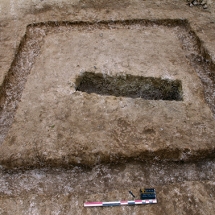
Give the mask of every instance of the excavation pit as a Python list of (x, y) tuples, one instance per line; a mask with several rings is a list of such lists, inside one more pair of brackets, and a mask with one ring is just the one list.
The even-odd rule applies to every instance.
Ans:
[[(43, 166), (55, 166), (82, 165), (91, 166), (102, 163), (119, 162), (133, 159), (144, 161), (148, 159), (178, 160), (190, 160), (203, 157), (213, 156), (215, 145), (214, 122), (213, 115), (208, 105), (205, 101), (202, 84), (194, 69), (187, 58), (189, 51), (179, 37), (189, 38), (187, 23), (159, 21), (141, 21), (127, 22), (77, 23), (60, 23), (56, 26), (52, 23), (32, 25), (27, 28), (26, 35), (14, 66), (18, 75), (28, 67), (30, 73), (27, 77), (27, 81), (23, 88), (22, 95), (12, 124), (4, 141), (0, 147), (0, 164), (8, 168), (16, 167)], [(145, 83), (144, 90), (137, 90), (141, 85), (135, 81), (136, 77)], [(164, 92), (160, 89), (164, 85), (171, 89)], [(126, 77), (129, 82), (121, 84), (122, 77)], [(110, 84), (106, 85), (102, 74), (109, 80)], [(194, 47), (195, 41), (189, 41), (190, 47)], [(26, 56), (32, 56), (36, 52), (35, 59)], [(159, 87), (155, 87), (152, 83), (158, 83)], [(135, 82), (135, 92), (131, 90)]]
[(109, 95), (119, 97), (141, 98), (147, 100), (169, 100), (182, 101), (182, 88), (181, 81), (177, 80), (171, 80), (158, 78), (127, 75), (121, 76), (116, 76), (114, 77), (102, 74), (97, 74), (89, 72), (85, 72), (82, 76), (79, 77), (77, 81), (80, 82), (77, 87), (76, 90), (89, 93), (94, 93), (102, 95)]

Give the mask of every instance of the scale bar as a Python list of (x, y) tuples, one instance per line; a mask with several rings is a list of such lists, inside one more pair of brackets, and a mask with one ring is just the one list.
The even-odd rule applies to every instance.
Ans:
[(157, 203), (157, 199), (149, 199), (145, 200), (141, 200), (125, 201), (120, 201), (104, 202), (88, 202), (84, 203), (84, 207), (94, 207), (103, 206), (101, 207), (108, 206), (121, 206), (130, 205), (128, 206), (135, 205), (151, 204), (155, 204)]

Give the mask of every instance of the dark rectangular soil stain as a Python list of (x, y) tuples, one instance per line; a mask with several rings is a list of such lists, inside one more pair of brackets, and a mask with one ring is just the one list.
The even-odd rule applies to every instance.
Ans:
[(173, 80), (150, 77), (136, 76), (131, 75), (117, 76), (109, 76), (105, 74), (98, 73), (98, 74), (91, 72), (85, 72), (83, 75), (78, 77), (76, 81), (76, 86), (77, 86), (76, 90), (88, 93), (94, 93), (102, 95), (109, 95), (118, 97), (122, 97), (141, 98), (147, 100), (168, 100), (181, 101), (183, 100), (182, 95), (182, 84), (180, 80)]

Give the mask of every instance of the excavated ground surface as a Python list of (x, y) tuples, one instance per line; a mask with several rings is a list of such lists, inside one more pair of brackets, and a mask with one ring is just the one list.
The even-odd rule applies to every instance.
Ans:
[[(16, 213), (21, 214), (144, 214), (205, 214), (213, 214), (214, 209), (215, 187), (214, 179), (215, 169), (215, 164), (214, 160), (206, 160), (208, 161), (183, 164), (170, 162), (166, 163), (143, 162), (145, 163), (132, 162), (118, 165), (99, 165), (91, 169), (87, 169), (76, 167), (69, 169), (41, 169), (29, 170), (24, 172), (20, 171), (10, 172), (12, 171), (1, 171), (0, 176), (1, 176), (0, 183), (2, 184), (0, 201), (2, 214), (6, 211), (10, 214)], [(129, 199), (133, 199), (128, 192), (129, 189), (138, 197), (139, 188), (147, 185), (156, 188), (158, 196), (158, 204), (147, 206), (104, 208), (84, 208), (83, 205), (85, 201), (108, 201)], [(8, 208), (11, 203), (14, 207)]]
[[(99, 24), (83, 23), (77, 24), (59, 23), (47, 23), (35, 26), (30, 26), (26, 34), (22, 49), (17, 55), (18, 59), (15, 63), (11, 73), (20, 73), (20, 69), (28, 71), (29, 65), (33, 65), (22, 93), (22, 97), (11, 128), (5, 140), (1, 146), (1, 164), (10, 167), (37, 166), (43, 165), (55, 166), (72, 164), (92, 166), (96, 164), (114, 162), (123, 162), (129, 159), (143, 160), (150, 159), (188, 160), (213, 156), (215, 145), (214, 121), (212, 112), (205, 100), (201, 82), (197, 74), (186, 58), (192, 52), (182, 46), (186, 45), (193, 49), (197, 39), (191, 34), (185, 22), (179, 20), (150, 22), (142, 20), (112, 23), (108, 22)], [(181, 81), (181, 86), (177, 93), (182, 97), (179, 101), (160, 98), (145, 100), (136, 92), (136, 96), (116, 96), (100, 95), (99, 91), (103, 92), (102, 87), (107, 91), (115, 91), (115, 93), (124, 95), (126, 90), (134, 95), (139, 85), (146, 95), (161, 94), (157, 89), (162, 89), (163, 92), (174, 91), (174, 87), (164, 82)], [(97, 79), (91, 84), (95, 86), (98, 81), (97, 93), (89, 93), (75, 90), (81, 82), (81, 76), (87, 76), (85, 74), (97, 74), (103, 76), (107, 84), (108, 76), (113, 79), (110, 86)], [(161, 81), (152, 81), (156, 87), (152, 87), (149, 83), (138, 83), (144, 78)], [(32, 52), (40, 54), (32, 62), (26, 60)], [(179, 40), (181, 37), (187, 38), (187, 42)], [(34, 50), (31, 43), (39, 45)], [(5, 103), (8, 101), (7, 96), (5, 96)], [(10, 85), (10, 78), (6, 84)], [(127, 82), (130, 87), (125, 87)], [(6, 111), (9, 105), (5, 106)], [(129, 83), (133, 78), (133, 83)]]
[[(201, 6), (189, 7), (185, 1), (119, 1), (40, 1), (28, 2), (11, 0), (0, 3), (1, 34), (0, 91), (0, 161), (1, 165), (0, 178), (0, 214), (213, 214), (215, 210), (214, 178), (215, 168), (214, 153), (215, 139), (214, 124), (215, 44), (214, 40), (215, 18), (215, 8), (213, 2), (208, 1), (208, 9), (204, 10)], [(86, 201), (107, 201), (133, 199), (127, 191), (131, 189), (136, 196), (140, 187), (156, 187), (159, 204), (143, 206), (106, 208), (84, 208), (82, 204)]]

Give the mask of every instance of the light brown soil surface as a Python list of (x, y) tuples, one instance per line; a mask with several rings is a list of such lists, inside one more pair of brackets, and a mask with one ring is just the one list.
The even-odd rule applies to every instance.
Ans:
[[(167, 163), (140, 163), (134, 162), (118, 165), (99, 165), (91, 169), (86, 169), (78, 167), (70, 169), (43, 169), (29, 170), (24, 172), (20, 171), (13, 172), (9, 171), (0, 173), (1, 193), (0, 203), (1, 213), (12, 214), (16, 213), (21, 214), (117, 214), (189, 214), (213, 214), (214, 210), (215, 186), (214, 179), (215, 169), (215, 165), (214, 161), (199, 162), (186, 164), (169, 162)], [(84, 208), (83, 203), (90, 201), (108, 201), (133, 200), (132, 196), (128, 192), (130, 189), (138, 199), (139, 188), (146, 187), (155, 187), (157, 194), (158, 204), (150, 205), (97, 208)]]
[[(0, 3), (0, 161), (0, 214), (213, 214), (215, 210), (214, 206), (215, 140), (215, 39), (214, 35), (215, 25), (215, 6), (213, 1), (208, 1), (208, 9), (203, 9), (201, 5), (189, 7), (186, 1), (131, 1), (106, 1), (81, 0), (41, 1), (5, 0)], [(151, 79), (150, 85), (145, 85), (143, 91), (151, 93), (156, 85), (161, 88), (161, 81), (179, 81), (183, 87), (177, 89), (181, 99), (177, 100), (163, 100), (159, 94), (157, 100), (115, 95), (120, 92), (130, 94), (131, 88), (123, 87), (135, 76), (137, 85), (140, 77)], [(133, 198), (127, 192), (131, 189), (136, 196), (140, 187), (152, 187), (156, 188), (159, 203), (155, 205), (106, 208), (83, 208), (84, 201), (113, 201)], [(115, 79), (117, 91), (110, 95), (101, 95), (103, 85), (98, 85), (96, 93), (89, 94), (80, 90), (81, 77), (87, 72), (97, 74), (101, 77)], [(169, 94), (169, 89), (162, 89), (162, 93)], [(122, 85), (116, 80), (122, 80)]]
[[(127, 214), (131, 215), (136, 214), (181, 214), (185, 215), (190, 214), (196, 214), (200, 215), (205, 214), (213, 214), (215, 209), (214, 204), (214, 193), (215, 187), (214, 182), (208, 181), (204, 182), (186, 182), (182, 184), (177, 184), (165, 186), (158, 186), (156, 188), (159, 193), (158, 204), (154, 205), (130, 206), (95, 208), (84, 208), (83, 205), (85, 201), (84, 195), (69, 194), (44, 195), (29, 193), (15, 197), (7, 195), (6, 196), (2, 195), (0, 199), (1, 208), (0, 212), (3, 214), (16, 214), (14, 213), (23, 214), (76, 214), (80, 215), (85, 214), (92, 214), (101, 215), (109, 214), (113, 215), (118, 214)], [(124, 190), (120, 189), (104, 194), (88, 194), (88, 200), (94, 201), (96, 199), (104, 199), (108, 201), (124, 198), (130, 198), (128, 194), (124, 192)], [(13, 205), (12, 207), (8, 208), (8, 205)]]
[[(47, 165), (51, 166), (73, 164), (91, 166), (96, 164), (123, 161), (130, 159), (144, 160), (149, 159), (183, 160), (206, 157), (215, 152), (215, 135), (214, 131), (215, 123), (213, 115), (204, 98), (203, 87), (197, 74), (186, 58), (187, 51), (182, 48), (184, 44), (180, 41), (180, 37), (188, 37), (186, 30), (176, 22), (164, 24), (148, 23), (138, 21), (133, 24), (124, 22), (117, 24), (112, 23), (98, 24), (83, 24), (55, 26), (51, 27), (37, 26), (29, 29), (30, 36), (26, 36), (26, 43), (32, 44), (27, 40), (37, 41), (44, 37), (40, 53), (33, 62), (27, 64), (34, 64), (28, 77), (14, 121), (7, 137), (1, 146), (1, 163), (6, 166), (17, 167), (28, 165), (32, 166)], [(116, 97), (76, 91), (80, 76), (88, 72), (114, 77), (121, 75), (123, 80), (117, 83), (119, 91), (123, 91), (122, 86), (129, 79), (126, 75), (160, 78), (164, 80), (180, 80), (182, 84), (182, 101), (156, 100), (145, 100), (141, 98)], [(35, 49), (26, 46), (24, 50), (30, 55)], [(42, 35), (37, 39), (38, 34)]]

